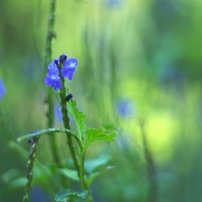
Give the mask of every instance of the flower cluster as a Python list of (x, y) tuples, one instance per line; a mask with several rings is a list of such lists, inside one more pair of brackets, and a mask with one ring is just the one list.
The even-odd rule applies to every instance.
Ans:
[(2, 99), (6, 91), (4, 84), (2, 79), (0, 77), (0, 99)]
[(70, 80), (74, 79), (73, 78), (74, 73), (78, 64), (78, 61), (74, 58), (67, 58), (67, 56), (63, 54), (64, 55), (61, 55), (59, 59), (56, 59), (50, 62), (50, 63), (48, 66), (48, 72), (44, 80), (45, 85), (50, 86), (56, 90), (54, 91), (56, 91), (62, 88), (62, 84), (60, 76), (61, 76)]

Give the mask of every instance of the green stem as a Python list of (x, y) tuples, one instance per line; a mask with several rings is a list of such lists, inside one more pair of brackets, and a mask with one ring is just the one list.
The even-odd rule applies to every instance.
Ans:
[[(61, 105), (62, 115), (64, 126), (66, 129), (70, 130), (69, 120), (68, 113), (66, 106), (66, 102), (65, 100), (66, 94), (66, 90), (64, 86), (65, 82), (64, 78), (61, 76), (61, 72), (60, 75), (60, 76), (63, 88), (62, 86), (62, 89), (60, 91), (60, 97), (61, 101), (60, 103)], [(66, 134), (67, 138), (67, 142), (71, 153), (71, 157), (72, 156), (75, 167), (78, 173), (78, 176), (80, 176), (80, 170), (78, 160), (76, 155), (75, 148), (74, 144), (72, 140), (71, 133), (67, 132)]]
[(148, 196), (148, 202), (153, 202), (157, 201), (158, 195), (157, 183), (156, 176), (155, 166), (152, 154), (151, 153), (147, 140), (146, 136), (145, 127), (145, 120), (141, 119), (140, 120), (140, 126), (142, 138), (144, 151), (145, 158), (147, 165), (147, 173), (149, 185)]
[(94, 202), (94, 200), (93, 200), (91, 192), (84, 178), (84, 166), (85, 156), (85, 152), (83, 150), (83, 145), (81, 149), (80, 147), (80, 181), (82, 190), (88, 190), (89, 194), (88, 192), (87, 201), (90, 202)]
[(83, 190), (88, 189), (84, 179), (84, 156), (83, 152), (81, 152), (80, 157), (80, 181), (82, 189)]
[(32, 183), (32, 172), (35, 160), (35, 156), (37, 145), (39, 138), (40, 137), (36, 137), (31, 140), (32, 142), (33, 140), (29, 155), (29, 159), (27, 165), (27, 182), (26, 186), (25, 191), (22, 202), (28, 202), (29, 200), (29, 194), (31, 189)]
[[(88, 190), (89, 192), (87, 199), (88, 202), (93, 202), (93, 201), (90, 190), (89, 189), (85, 181), (84, 176), (84, 162), (85, 152), (83, 152), (83, 146), (79, 138), (78, 137), (76, 139), (78, 143), (79, 143), (80, 155), (80, 164), (78, 163), (78, 159), (76, 155), (75, 148), (72, 139), (71, 133), (69, 132), (66, 133), (67, 137), (67, 141), (74, 163), (76, 169), (80, 178), (80, 182), (81, 184), (82, 190)], [(61, 73), (59, 70), (60, 77), (62, 84), (63, 87), (62, 88), (60, 91), (61, 106), (63, 119), (64, 127), (69, 130), (70, 130), (69, 122), (68, 111), (66, 105), (66, 99), (65, 101), (66, 93), (66, 88), (64, 87), (65, 81), (63, 77), (62, 78)], [(78, 141), (77, 139), (78, 138)]]
[(50, 128), (42, 130), (29, 134), (25, 135), (21, 137), (20, 137), (17, 139), (19, 142), (26, 139), (30, 139), (31, 138), (40, 136), (44, 134), (53, 134), (57, 132), (65, 133), (69, 133), (71, 136), (75, 138), (80, 148), (82, 149), (82, 144), (76, 133), (73, 132), (68, 129), (62, 128)]
[[(45, 59), (44, 67), (45, 65), (44, 69), (46, 70), (48, 65), (52, 58), (52, 43), (53, 39), (55, 36), (54, 32), (55, 16), (56, 4), (56, 0), (51, 0), (50, 3), (50, 8), (48, 24), (48, 30), (46, 38), (45, 56), (44, 61)], [(48, 127), (51, 128), (54, 126), (54, 102), (52, 90), (49, 86), (47, 94), (48, 100)], [(54, 162), (59, 166), (57, 167), (61, 167), (61, 161), (58, 153), (58, 149), (56, 143), (56, 136), (53, 134), (54, 135), (50, 136), (50, 144)]]

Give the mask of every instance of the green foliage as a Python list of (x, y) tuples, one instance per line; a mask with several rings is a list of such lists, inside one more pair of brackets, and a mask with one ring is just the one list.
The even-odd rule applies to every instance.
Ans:
[(103, 140), (109, 141), (109, 142), (113, 141), (116, 137), (117, 135), (114, 133), (109, 133), (109, 134), (104, 131), (105, 130), (94, 128), (87, 128), (86, 133), (86, 141), (84, 145), (84, 152), (90, 144), (96, 141)]
[(76, 104), (76, 102), (71, 99), (71, 101), (70, 99), (68, 103), (67, 101), (68, 111), (70, 113), (74, 120), (78, 129), (79, 137), (81, 139), (85, 138), (84, 137), (85, 132), (86, 128), (85, 121), (85, 115), (77, 109)]
[(113, 169), (115, 167), (113, 166), (108, 166), (106, 167), (100, 171), (99, 172), (95, 172), (86, 177), (86, 182), (88, 185), (89, 187), (90, 185), (95, 179), (109, 170)]
[(85, 168), (86, 172), (90, 174), (97, 171), (105, 166), (110, 162), (111, 158), (111, 157), (105, 154), (103, 154), (99, 157), (94, 159), (86, 159), (85, 162)]
[(70, 189), (66, 189), (68, 190), (61, 190), (56, 194), (55, 201), (58, 202), (67, 202), (71, 200), (72, 199), (77, 197), (78, 198), (85, 199), (87, 196), (88, 195), (88, 191), (86, 190), (84, 190), (84, 191), (80, 193), (72, 190)]
[[(75, 161), (77, 159), (74, 155), (74, 164), (76, 169), (74, 170), (63, 167), (58, 170), (62, 175), (72, 180), (80, 182), (83, 190), (82, 194), (69, 189), (67, 190), (61, 190), (56, 196), (55, 200), (59, 202), (66, 202), (76, 197), (84, 199), (87, 195), (90, 184), (98, 177), (102, 174), (109, 170), (113, 168), (113, 166), (106, 166), (110, 158), (102, 157), (96, 160), (88, 161), (86, 165), (86, 170), (84, 165), (85, 161), (85, 155), (86, 151), (90, 144), (94, 142), (103, 140), (111, 142), (115, 139), (117, 135), (113, 132), (118, 129), (113, 126), (106, 126), (102, 129), (94, 128), (86, 128), (85, 121), (85, 115), (77, 109), (75, 101), (71, 100), (67, 103), (68, 108), (68, 112), (71, 114), (75, 121), (78, 130), (78, 134), (66, 128), (50, 128), (39, 131), (33, 132), (35, 133), (28, 134), (22, 137), (18, 138), (18, 142), (24, 139), (29, 139), (33, 140), (44, 134), (49, 134), (49, 135), (53, 134), (57, 132), (65, 133), (68, 137), (68, 145), (69, 143), (69, 138), (74, 137), (79, 146), (79, 152), (78, 150), (80, 162), (76, 166)], [(37, 169), (37, 166), (35, 175), (36, 179), (39, 178), (40, 174), (44, 174), (42, 169)], [(51, 167), (47, 167), (47, 172), (49, 175), (53, 175), (53, 170)], [(100, 166), (103, 169), (97, 170)], [(74, 149), (74, 146), (69, 149), (71, 150)], [(88, 173), (84, 173), (87, 169)]]
[[(18, 143), (11, 141), (35, 129), (50, 128), (46, 124), (46, 104), (42, 104), (45, 97), (43, 84), (44, 70), (43, 63), (49, 63), (62, 50), (70, 56), (75, 56), (80, 60), (75, 79), (67, 84), (75, 98), (78, 97), (77, 104), (85, 109), (88, 126), (92, 128), (103, 123), (116, 122), (124, 129), (113, 145), (104, 149), (107, 154), (109, 150), (112, 157), (104, 156), (98, 143), (96, 148), (91, 145), (99, 134), (89, 137), (85, 125), (85, 116), (77, 114), (74, 103), (70, 100), (67, 104), (69, 111), (79, 129), (73, 132), (63, 128), (63, 132), (49, 129), (20, 139), (26, 139), (47, 134), (39, 143), (33, 175), (33, 184), (42, 186), (53, 199), (58, 190), (62, 189), (62, 178), (78, 187), (78, 181), (71, 181), (79, 178), (72, 164), (64, 164), (63, 158), (69, 158), (71, 154), (65, 147), (66, 142), (65, 135), (68, 131), (75, 143), (80, 143), (80, 147), (76, 146), (76, 154), (80, 159), (80, 148), (84, 154), (88, 148), (84, 166), (84, 177), (88, 185), (96, 178), (94, 191), (99, 186), (99, 200), (112, 202), (119, 201), (131, 202), (136, 201), (147, 202), (148, 187), (147, 166), (143, 153), (142, 139), (140, 136), (137, 119), (139, 115), (146, 115), (147, 123), (145, 131), (154, 161), (154, 170), (157, 174), (158, 202), (200, 201), (202, 183), (199, 176), (202, 176), (201, 105), (201, 27), (200, 23), (202, 6), (201, 1), (193, 1), (191, 7), (188, 1), (148, 1), (126, 1), (118, 0), (112, 2), (121, 2), (121, 5), (109, 6), (110, 0), (101, 0), (86, 4), (81, 1), (57, 1), (55, 15), (49, 18), (56, 23), (56, 29), (52, 28), (52, 36), (58, 36), (53, 40), (54, 49), (50, 46), (51, 55), (44, 59), (44, 37), (47, 32), (48, 1), (8, 1), (0, 6), (1, 26), (1, 56), (0, 77), (4, 80), (7, 92), (4, 98), (0, 102), (0, 138), (1, 144), (0, 153), (2, 162), (0, 168), (0, 201), (21, 201), (23, 179), (26, 174), (26, 162), (28, 158), (29, 145), (25, 141)], [(116, 101), (119, 96), (132, 98), (138, 115), (128, 119), (117, 116)], [(63, 168), (54, 167), (55, 159), (52, 155), (48, 139), (54, 133)], [(116, 133), (117, 128), (112, 125), (108, 124), (103, 126), (103, 133), (110, 134)], [(10, 186), (10, 191), (3, 196), (3, 190)], [(108, 165), (115, 165), (116, 169), (110, 170)], [(96, 154), (95, 160), (88, 158)], [(111, 173), (101, 172), (106, 169)]]
[(67, 177), (73, 180), (78, 181), (80, 180), (80, 177), (79, 179), (78, 174), (76, 170), (72, 170), (65, 168), (61, 168), (60, 171), (62, 173)]

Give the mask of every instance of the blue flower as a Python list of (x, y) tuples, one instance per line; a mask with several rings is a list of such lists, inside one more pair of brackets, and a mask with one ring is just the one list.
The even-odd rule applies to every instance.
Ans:
[(64, 66), (61, 71), (62, 76), (69, 79), (70, 80), (72, 80), (74, 73), (76, 69), (77, 64), (78, 66), (78, 61), (74, 58), (70, 58), (66, 60), (64, 64)]
[(62, 123), (63, 119), (62, 118), (62, 113), (61, 108), (59, 104), (55, 104), (57, 105), (54, 105), (54, 109), (55, 121), (58, 123)]
[(119, 99), (117, 102), (117, 106), (118, 114), (123, 118), (131, 117), (133, 115), (134, 111), (134, 106), (132, 100), (125, 99), (121, 98), (123, 99)]
[(40, 202), (48, 202), (50, 201), (50, 197), (42, 188), (38, 186), (34, 186), (34, 188), (33, 186), (30, 192), (30, 201), (33, 202), (37, 202), (35, 201)]
[(55, 89), (56, 92), (57, 90), (62, 88), (62, 84), (59, 76), (55, 74), (51, 74), (51, 72), (48, 72), (44, 80), (45, 85), (50, 86)]
[(123, 2), (123, 0), (107, 0), (106, 3), (107, 7), (111, 8), (120, 7), (122, 6)]
[[(45, 85), (50, 86), (56, 90), (54, 91), (56, 91), (62, 88), (62, 84), (59, 74), (60, 76), (59, 71), (61, 71), (61, 74), (63, 77), (68, 79), (71, 80), (73, 79), (73, 76), (76, 69), (77, 64), (78, 66), (78, 61), (74, 58), (68, 58), (63, 54), (62, 56), (61, 54), (59, 61), (58, 59), (56, 59), (50, 62), (50, 63), (48, 66), (48, 72), (44, 80)], [(64, 60), (60, 60), (61, 58)], [(61, 67), (61, 70), (60, 69)]]
[(4, 95), (6, 91), (4, 84), (2, 79), (0, 77), (0, 98), (1, 100)]

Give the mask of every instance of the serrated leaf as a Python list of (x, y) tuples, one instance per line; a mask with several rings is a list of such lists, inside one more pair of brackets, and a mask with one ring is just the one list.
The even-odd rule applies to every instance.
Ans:
[(86, 133), (86, 141), (84, 145), (84, 152), (90, 144), (96, 141), (101, 140), (112, 141), (116, 138), (116, 134), (112, 133), (107, 133), (104, 131), (100, 129), (94, 128), (87, 128)]
[(109, 170), (114, 168), (114, 166), (108, 166), (102, 170), (98, 172), (93, 173), (87, 177), (86, 182), (89, 187), (91, 183), (98, 177), (102, 174), (103, 174)]
[(76, 102), (72, 100), (68, 100), (70, 101), (68, 103), (67, 101), (68, 111), (74, 119), (75, 122), (79, 133), (79, 138), (82, 139), (83, 139), (85, 132), (86, 128), (85, 121), (85, 115), (77, 109), (76, 104)]
[(55, 201), (58, 202), (68, 202), (68, 200), (74, 198), (72, 197), (76, 197), (84, 199), (87, 197), (88, 193), (87, 189), (86, 191), (85, 189), (84, 191), (80, 193), (70, 189), (66, 190), (61, 190), (56, 194)]
[(60, 173), (64, 173), (63, 174), (71, 179), (75, 180), (76, 181), (80, 181), (80, 177), (79, 179), (78, 174), (76, 170), (66, 169), (68, 168), (63, 168), (59, 170), (62, 172)]

